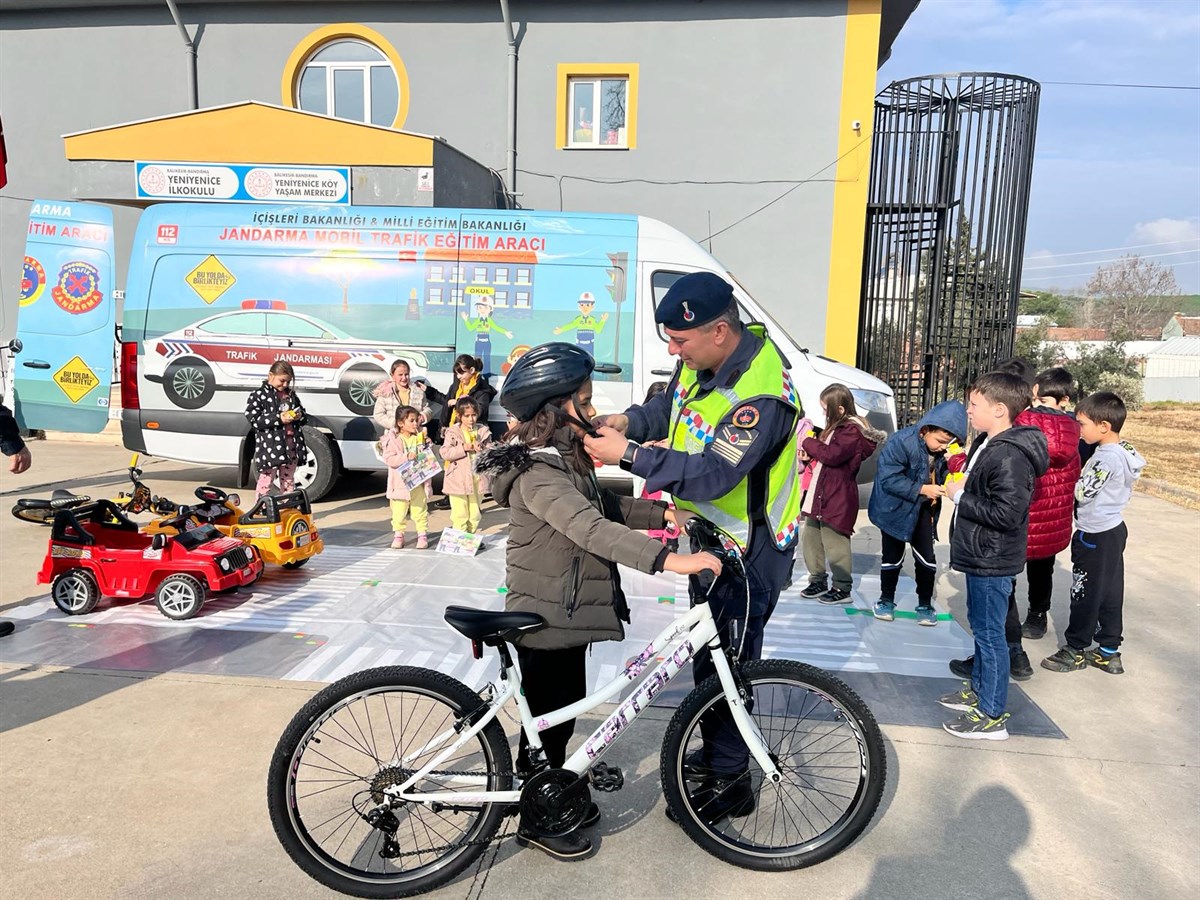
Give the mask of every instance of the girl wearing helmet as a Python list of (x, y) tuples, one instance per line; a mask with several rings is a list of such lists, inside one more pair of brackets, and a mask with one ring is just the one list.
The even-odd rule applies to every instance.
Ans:
[[(499, 400), (517, 421), (504, 443), (480, 454), (475, 471), (492, 477), (492, 497), (511, 510), (506, 559), (506, 609), (538, 613), (548, 626), (515, 639), (526, 699), (534, 716), (568, 705), (586, 696), (585, 653), (592, 642), (623, 639), (629, 611), (617, 571), (618, 563), (648, 573), (667, 571), (681, 574), (720, 573), (720, 562), (710, 554), (675, 554), (643, 532), (675, 521), (665, 504), (618, 495), (598, 486), (594, 464), (583, 447), (582, 436), (591, 430), (593, 358), (574, 344), (552, 343), (533, 348), (511, 368)], [(590, 852), (591, 841), (578, 830), (559, 838), (544, 838), (522, 827), (517, 834), (521, 846), (533, 845), (559, 859), (576, 859)], [(551, 767), (563, 767), (574, 720), (541, 732), (545, 761)], [(541, 761), (532, 759), (523, 732), (516, 768), (527, 777)], [(580, 829), (596, 823), (599, 811), (593, 804)]]

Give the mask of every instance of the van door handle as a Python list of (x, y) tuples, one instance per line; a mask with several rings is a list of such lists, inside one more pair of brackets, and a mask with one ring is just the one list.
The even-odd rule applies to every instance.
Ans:
[(674, 370), (656, 369), (651, 370), (651, 374), (659, 376), (670, 376), (674, 374)]
[(36, 369), (50, 369), (51, 367), (50, 363), (42, 360), (35, 360), (22, 361), (23, 366)]

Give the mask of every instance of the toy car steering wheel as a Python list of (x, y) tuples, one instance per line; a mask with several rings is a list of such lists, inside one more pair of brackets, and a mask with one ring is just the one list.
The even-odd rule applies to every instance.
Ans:
[(224, 490), (211, 486), (200, 486), (195, 489), (195, 496), (203, 502), (208, 503), (224, 504), (228, 498), (228, 494)]

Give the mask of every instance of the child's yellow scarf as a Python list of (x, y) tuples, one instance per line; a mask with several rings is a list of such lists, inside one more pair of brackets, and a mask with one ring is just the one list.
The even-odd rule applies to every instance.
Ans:
[[(452, 401), (456, 401), (460, 398), (468, 396), (476, 385), (478, 380), (478, 373), (467, 382), (459, 382), (458, 386)], [(450, 422), (451, 425), (456, 424), (458, 420), (457, 408), (453, 408), (451, 413)]]

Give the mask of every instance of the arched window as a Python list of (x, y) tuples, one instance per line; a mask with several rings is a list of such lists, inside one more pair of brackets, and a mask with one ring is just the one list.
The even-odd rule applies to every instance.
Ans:
[(362, 25), (342, 24), (318, 29), (298, 44), (288, 61), (283, 80), (285, 104), (302, 110), (343, 119), (388, 127), (401, 127), (408, 110), (408, 82), (403, 63), (393, 47), (378, 33)]

